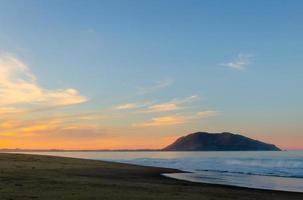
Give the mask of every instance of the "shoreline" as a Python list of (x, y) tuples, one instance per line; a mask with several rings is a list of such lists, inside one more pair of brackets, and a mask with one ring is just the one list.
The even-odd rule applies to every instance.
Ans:
[[(228, 182), (225, 184), (214, 181), (206, 180), (210, 177), (202, 177), (196, 178), (196, 173), (194, 172), (188, 172), (184, 172), (170, 173), (166, 173), (162, 174), (163, 176), (174, 179), (178, 180), (191, 182), (194, 183), (198, 183), (214, 185), (222, 186), (233, 187), (248, 189), (262, 190), (266, 191), (279, 192), (283, 192), (296, 193), (303, 194), (302, 190), (286, 190), (274, 188), (268, 188), (264, 186), (260, 187), (257, 185), (252, 185), (248, 186), (244, 185), (240, 184), (228, 183)], [(250, 177), (248, 176), (267, 178), (282, 178), (280, 177), (263, 176), (257, 175), (243, 175), (248, 177)], [(219, 174), (223, 175), (225, 173), (217, 172), (211, 172), (213, 177), (212, 176), (212, 180), (216, 179), (218, 178), (217, 174)], [(227, 176), (231, 174), (236, 174), (234, 173), (227, 173)], [(201, 180), (204, 178), (206, 179), (205, 181)], [(286, 177), (281, 177), (284, 178)]]
[(137, 165), (95, 160), (64, 157), (24, 154), (8, 153), (0, 153), (0, 196), (4, 199), (43, 199), (47, 200), (54, 199), (94, 199), (99, 198), (111, 200), (118, 199), (199, 199), (203, 198), (216, 200), (223, 199), (229, 199), (250, 200), (254, 199), (267, 200), (271, 199), (282, 200), (298, 200), (303, 198), (303, 193), (256, 189), (245, 188), (236, 186), (222, 185), (201, 183), (197, 183), (165, 177), (161, 174), (168, 173), (182, 173), (182, 171), (174, 169), (153, 167), (145, 167)]
[[(179, 166), (180, 164), (176, 166), (173, 164), (155, 164), (147, 162), (129, 162), (118, 156), (108, 154), (91, 156), (95, 154), (86, 154), (86, 152), (82, 152), (79, 154), (73, 152), (69, 153), (64, 151), (59, 153), (57, 152), (9, 152), (11, 153), (39, 155), (49, 155), (62, 157), (77, 158), (97, 160), (102, 161), (106, 161), (118, 163), (132, 164), (142, 166), (171, 168), (172, 169), (177, 169), (183, 171), (182, 173), (176, 173), (167, 175), (170, 178), (197, 183), (220, 185), (232, 186), (246, 188), (266, 190), (280, 191), (291, 192), (296, 192), (303, 193), (302, 187), (303, 181), (301, 177), (273, 175), (263, 174), (244, 173), (235, 172), (224, 170), (225, 171), (211, 170), (199, 170), (197, 171), (187, 170)], [(138, 157), (146, 156), (148, 155), (143, 154)]]

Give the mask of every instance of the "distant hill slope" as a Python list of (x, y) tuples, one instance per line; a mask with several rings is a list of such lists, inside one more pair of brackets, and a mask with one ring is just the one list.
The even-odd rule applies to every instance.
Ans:
[(172, 144), (164, 148), (163, 150), (172, 151), (280, 151), (280, 149), (273, 144), (269, 144), (240, 135), (226, 132), (220, 133), (216, 133), (199, 132), (191, 134), (181, 137)]

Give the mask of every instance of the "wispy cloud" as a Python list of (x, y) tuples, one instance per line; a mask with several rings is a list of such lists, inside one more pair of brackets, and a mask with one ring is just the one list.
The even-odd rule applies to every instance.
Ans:
[(1, 129), (0, 132), (0, 136), (16, 136), (20, 137), (25, 136), (32, 135), (39, 131), (47, 130), (48, 131), (57, 129), (58, 126), (61, 122), (58, 120), (34, 120), (30, 121), (24, 120), (18, 120), (14, 119), (14, 120), (2, 122), (0, 125)]
[(159, 126), (163, 126), (172, 125), (181, 124), (186, 122), (186, 118), (185, 118), (181, 116), (167, 116), (163, 117), (159, 117), (151, 119), (151, 121), (144, 122), (142, 123), (134, 124), (131, 126), (136, 127), (146, 127)]
[(119, 105), (114, 108), (116, 110), (127, 110), (136, 108), (139, 106), (135, 103), (126, 103), (128, 104)]
[(246, 69), (246, 66), (250, 64), (251, 64), (253, 56), (252, 55), (244, 54), (238, 54), (238, 55), (233, 61), (225, 63), (220, 64), (223, 66), (224, 66), (238, 70), (242, 70)]
[(46, 89), (39, 85), (35, 76), (26, 65), (12, 55), (2, 54), (0, 57), (0, 106), (4, 107), (8, 105), (27, 104), (40, 104), (50, 106), (57, 106), (77, 104), (82, 103), (87, 101), (87, 98), (85, 96), (79, 95), (77, 90), (73, 88), (50, 90), (51, 89)]
[(157, 91), (168, 87), (172, 85), (175, 82), (171, 79), (163, 79), (165, 80), (158, 81), (153, 84), (154, 85), (148, 86), (144, 86), (146, 87), (141, 86), (139, 87), (135, 87), (136, 91), (137, 89), (136, 95), (142, 95), (152, 93)]
[(101, 114), (101, 112), (96, 111), (94, 112), (79, 113), (71, 114), (63, 114), (52, 116), (39, 118), (29, 119), (19, 119), (18, 116), (11, 118), (1, 119), (0, 126), (0, 136), (25, 136), (37, 134), (43, 133), (40, 131), (47, 131), (47, 132), (55, 130), (63, 130), (76, 127), (81, 127), (82, 129), (85, 125), (87, 128), (87, 122), (98, 119), (98, 120), (107, 118)]
[(87, 33), (96, 33), (96, 30), (93, 28), (89, 28), (85, 30)]
[(217, 116), (221, 114), (221, 112), (213, 110), (209, 110), (207, 111), (203, 111), (199, 112), (196, 114), (196, 118), (205, 118)]
[(21, 113), (23, 110), (12, 107), (0, 107), (0, 115), (9, 115), (14, 114)]
[(127, 103), (115, 106), (113, 109), (116, 110), (130, 110), (142, 108), (147, 106), (151, 104), (150, 102), (135, 102), (131, 103)]
[(161, 112), (165, 112), (178, 110), (183, 108), (184, 105), (194, 101), (198, 96), (197, 95), (194, 95), (180, 99), (174, 99), (168, 102), (157, 104), (152, 105), (148, 107), (144, 110), (141, 111), (141, 113), (148, 113)]
[(191, 122), (195, 120), (208, 118), (211, 117), (218, 116), (220, 113), (221, 112), (210, 110), (206, 111), (203, 111), (191, 114), (192, 115), (179, 115), (167, 116), (152, 118), (151, 120), (144, 122), (140, 123), (136, 123), (131, 126), (135, 127), (145, 127), (164, 126), (175, 125), (179, 124), (183, 124)]
[(132, 110), (137, 109), (137, 113), (148, 113), (165, 112), (178, 110), (184, 108), (184, 105), (192, 102), (199, 97), (197, 95), (193, 95), (191, 96), (179, 99), (174, 99), (168, 102), (154, 104), (150, 102), (141, 103), (143, 102), (128, 103), (116, 106), (116, 107), (113, 108), (116, 110)]
[(164, 112), (171, 111), (179, 109), (177, 104), (175, 103), (165, 103), (161, 104), (158, 104), (150, 106), (145, 110), (140, 112), (146, 113), (159, 112)]

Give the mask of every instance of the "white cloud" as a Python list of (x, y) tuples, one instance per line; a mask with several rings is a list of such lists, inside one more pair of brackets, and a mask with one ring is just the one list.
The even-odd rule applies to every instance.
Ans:
[(237, 70), (242, 70), (246, 69), (246, 66), (250, 64), (251, 64), (253, 55), (242, 54), (238, 54), (237, 58), (233, 61), (226, 63), (220, 64), (223, 66), (229, 67)]
[(14, 105), (21, 104), (42, 104), (48, 106), (56, 106), (77, 104), (82, 103), (87, 101), (87, 97), (79, 95), (77, 90), (73, 88), (61, 89), (52, 90), (46, 89), (39, 85), (35, 76), (26, 65), (12, 55), (5, 55), (1, 54), (0, 57), (0, 106)]

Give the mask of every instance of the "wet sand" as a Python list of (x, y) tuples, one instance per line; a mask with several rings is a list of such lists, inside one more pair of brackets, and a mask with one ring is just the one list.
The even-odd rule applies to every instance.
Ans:
[(303, 200), (303, 193), (296, 193), (260, 190), (226, 186), (220, 186), (208, 184), (194, 183), (167, 178), (161, 175), (163, 173), (175, 173), (179, 170), (161, 168), (134, 166), (136, 165), (121, 164), (109, 162), (69, 158), (47, 156), (0, 153), (0, 200), (25, 200), (30, 199), (53, 200), (62, 200), (79, 199), (88, 200), (92, 199), (113, 200), (134, 200), (138, 199), (155, 200), (165, 200), (169, 199), (184, 200), (190, 199), (195, 200), (260, 200)]

